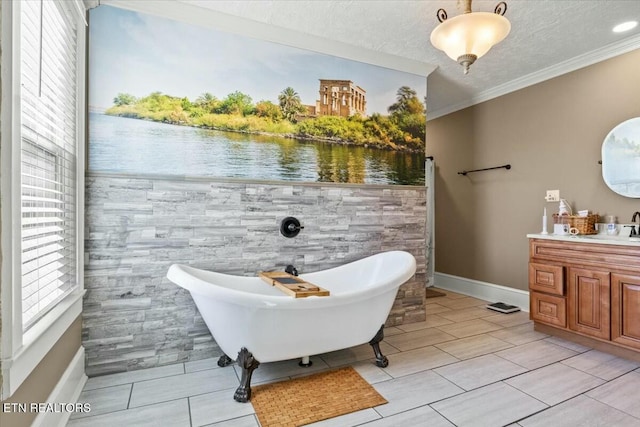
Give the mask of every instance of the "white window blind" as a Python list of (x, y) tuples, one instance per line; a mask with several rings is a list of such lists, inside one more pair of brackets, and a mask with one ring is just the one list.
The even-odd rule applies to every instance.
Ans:
[(49, 0), (21, 0), (21, 95), (21, 197), (22, 315), (23, 331), (29, 328), (77, 286), (76, 207), (77, 193), (76, 178), (77, 108), (76, 93), (77, 11), (73, 2), (61, 2)]

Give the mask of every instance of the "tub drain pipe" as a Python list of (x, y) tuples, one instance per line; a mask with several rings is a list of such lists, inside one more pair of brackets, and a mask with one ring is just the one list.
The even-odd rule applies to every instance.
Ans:
[(308, 356), (303, 356), (298, 364), (301, 367), (308, 367), (312, 366), (312, 361), (310, 361), (310, 357)]

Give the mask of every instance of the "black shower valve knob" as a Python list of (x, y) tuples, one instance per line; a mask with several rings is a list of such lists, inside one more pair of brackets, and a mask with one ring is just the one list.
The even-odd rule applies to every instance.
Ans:
[(292, 238), (298, 235), (300, 231), (305, 227), (300, 224), (300, 222), (296, 217), (287, 217), (282, 220), (280, 227), (280, 231), (283, 236), (288, 238)]

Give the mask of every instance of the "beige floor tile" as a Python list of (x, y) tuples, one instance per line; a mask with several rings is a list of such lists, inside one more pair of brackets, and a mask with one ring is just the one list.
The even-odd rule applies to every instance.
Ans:
[(190, 426), (190, 420), (188, 402), (186, 398), (182, 399), (155, 404), (133, 409), (119, 411), (78, 419), (70, 420), (66, 427), (103, 427), (126, 426), (147, 427), (170, 426)]
[[(456, 337), (443, 331), (438, 328), (426, 328), (391, 337), (385, 338), (385, 342), (402, 351), (406, 351), (439, 343), (455, 339)], [(441, 328), (447, 325), (440, 327)]]
[(452, 309), (460, 309), (465, 308), (483, 306), (489, 302), (487, 301), (471, 297), (465, 297), (461, 298), (451, 299), (447, 297), (443, 297), (438, 303), (439, 304)]
[(361, 425), (370, 421), (380, 419), (381, 417), (374, 409), (370, 408), (362, 410), (318, 422), (304, 425), (307, 427), (340, 427)]
[(437, 411), (457, 426), (461, 427), (502, 426), (526, 417), (546, 408), (545, 404), (502, 382), (499, 382), (449, 398), (431, 405)]
[[(210, 369), (215, 369), (220, 368), (217, 363), (220, 357), (213, 357), (215, 358), (210, 358), (187, 362), (184, 363), (185, 371), (187, 373), (193, 372)], [(235, 362), (232, 363), (235, 364)]]
[(578, 353), (582, 353), (591, 350), (591, 348), (554, 336), (551, 336), (547, 338), (546, 337), (545, 341), (567, 348)]
[(251, 403), (241, 403), (237, 402), (233, 399), (234, 389), (222, 390), (190, 397), (189, 402), (192, 424), (195, 426), (201, 426), (205, 425), (242, 417), (255, 413)]
[(398, 328), (405, 332), (410, 332), (422, 329), (430, 328), (434, 327), (453, 323), (454, 322), (438, 315), (432, 314), (427, 314), (425, 321), (421, 322), (417, 322), (404, 325), (400, 325)]
[(384, 330), (384, 335), (385, 337), (388, 336), (400, 334), (404, 333), (404, 330), (398, 329), (400, 328), (393, 326), (395, 327), (385, 327)]
[[(521, 312), (509, 313), (510, 314), (498, 313), (490, 316), (484, 317), (482, 319), (500, 325), (506, 328), (528, 323), (532, 323), (529, 318), (529, 313), (524, 312), (520, 311)], [(496, 313), (488, 309), (486, 310), (492, 313)]]
[(495, 352), (504, 349), (512, 347), (513, 345), (487, 334), (482, 334), (438, 344), (435, 345), (442, 350), (462, 360), (471, 358)]
[(535, 341), (537, 341), (548, 337), (548, 335), (538, 332), (533, 329), (533, 322), (520, 325), (495, 331), (488, 333), (489, 335), (515, 345), (520, 345)]
[(131, 392), (132, 384), (124, 384), (115, 386), (91, 390), (86, 390), (81, 393), (78, 402), (87, 403), (91, 405), (91, 412), (76, 412), (71, 415), (71, 418), (81, 418), (91, 416), (127, 409)]
[(389, 374), (385, 372), (383, 368), (378, 367), (373, 360), (367, 360), (363, 361), (356, 362), (350, 365), (370, 384), (373, 384), (391, 379), (393, 378)]
[(497, 352), (495, 354), (531, 370), (569, 358), (578, 354), (574, 351), (551, 343), (545, 340), (541, 340), (521, 345)]
[(374, 409), (384, 417), (420, 407), (461, 393), (464, 391), (441, 376), (429, 370), (413, 374), (376, 384), (373, 387), (389, 402)]
[(471, 390), (502, 380), (527, 372), (526, 368), (523, 367), (491, 354), (463, 361), (434, 369), (434, 371), (465, 390)]
[(437, 302), (431, 303), (430, 303), (428, 299), (427, 302), (425, 306), (425, 311), (427, 315), (432, 314), (439, 314), (439, 313), (451, 311), (452, 309), (439, 304)]
[(395, 378), (453, 363), (460, 361), (453, 356), (433, 346), (429, 346), (413, 350), (407, 351), (389, 356), (389, 365), (382, 369), (388, 374)]
[(237, 388), (238, 384), (238, 378), (231, 367), (200, 371), (181, 375), (139, 382), (134, 383), (129, 406), (131, 408), (158, 403), (215, 391), (227, 389)]
[(473, 307), (468, 308), (453, 310), (446, 312), (440, 313), (439, 316), (454, 322), (460, 322), (480, 318), (486, 318), (490, 316), (494, 316), (496, 313), (483, 308)]
[(395, 427), (404, 426), (408, 427), (413, 426), (444, 427), (455, 427), (453, 425), (429, 406), (425, 405), (414, 409), (364, 424), (363, 427)]
[[(445, 294), (445, 298), (452, 299), (456, 299), (468, 297), (466, 295), (447, 290), (442, 289), (435, 287), (433, 287), (434, 290), (441, 292)], [(441, 298), (443, 297), (437, 297), (439, 298), (437, 299)]]
[(639, 363), (620, 358), (613, 355), (595, 350), (591, 350), (586, 352), (562, 361), (562, 363), (602, 379), (607, 380), (611, 380), (638, 368)]
[(638, 394), (640, 387), (640, 372), (633, 371), (607, 383), (587, 393), (588, 396), (624, 412), (637, 418), (640, 418), (640, 402)]
[(602, 379), (595, 377), (583, 372), (560, 363), (556, 363), (518, 376), (505, 381), (506, 383), (551, 406), (574, 397), (598, 386), (604, 383)]
[(447, 296), (436, 298), (438, 299), (432, 299), (433, 303), (434, 303), (438, 304), (447, 308), (449, 308), (449, 305), (453, 304), (458, 300), (468, 298), (470, 297), (462, 295), (451, 296), (447, 295)]
[[(217, 423), (213, 424), (209, 424), (202, 427), (260, 427), (260, 426), (255, 415), (248, 415), (243, 417), (232, 419)], [(194, 427), (197, 425), (193, 424)]]
[(614, 408), (584, 395), (581, 395), (520, 421), (519, 424), (524, 427), (547, 427), (551, 426), (556, 427), (596, 426), (609, 427), (640, 427), (640, 420)]
[(469, 321), (460, 322), (449, 325), (445, 325), (437, 327), (439, 329), (458, 338), (462, 338), (494, 331), (502, 328), (502, 327), (493, 323), (487, 322), (481, 319), (467, 320)]
[[(358, 346), (319, 355), (319, 356), (325, 363), (331, 367), (335, 367), (353, 363), (358, 361), (370, 359), (376, 357), (370, 344), (363, 344)], [(383, 354), (386, 356), (399, 352), (397, 348), (388, 344), (388, 341), (396, 336), (385, 337), (380, 344), (380, 347)], [(398, 335), (403, 337), (404, 334)]]
[(159, 367), (142, 369), (126, 372), (89, 378), (83, 390), (89, 390), (116, 385), (129, 383), (175, 375), (179, 375), (185, 373), (184, 367), (182, 363)]

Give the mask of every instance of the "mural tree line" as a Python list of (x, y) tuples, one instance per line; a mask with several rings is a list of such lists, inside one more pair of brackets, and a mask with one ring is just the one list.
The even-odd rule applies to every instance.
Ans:
[(425, 107), (414, 90), (407, 86), (402, 86), (397, 91), (396, 102), (388, 107), (388, 116), (375, 113), (367, 117), (356, 115), (347, 118), (336, 116), (309, 116), (297, 92), (291, 87), (285, 88), (278, 96), (278, 104), (265, 100), (254, 103), (250, 96), (238, 91), (229, 94), (222, 100), (209, 93), (204, 93), (192, 102), (186, 97), (174, 97), (157, 91), (141, 98), (125, 93), (118, 94), (113, 100), (114, 104), (105, 114), (138, 119), (142, 119), (217, 130), (256, 133), (265, 133), (304, 139), (373, 147), (402, 151), (424, 152), (426, 117)]

